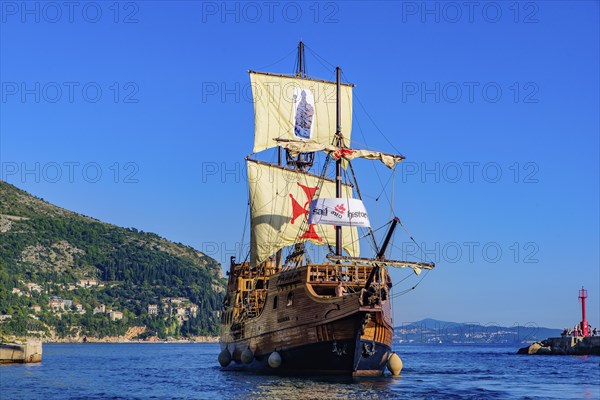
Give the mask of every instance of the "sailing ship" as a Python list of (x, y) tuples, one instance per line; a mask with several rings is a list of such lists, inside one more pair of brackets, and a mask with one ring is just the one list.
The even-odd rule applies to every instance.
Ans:
[[(392, 351), (393, 333), (390, 292), (392, 285), (387, 267), (410, 267), (417, 273), (434, 267), (434, 263), (387, 260), (385, 254), (399, 219), (393, 219), (380, 246), (376, 243), (352, 167), (352, 159), (359, 158), (379, 160), (391, 169), (405, 158), (401, 155), (351, 148), (352, 106), (352, 84), (341, 83), (341, 69), (336, 67), (336, 82), (309, 78), (305, 72), (304, 44), (299, 42), (297, 72), (293, 75), (249, 71), (254, 105), (255, 127), (253, 155), (269, 149), (277, 149), (277, 162), (264, 162), (250, 156), (246, 158), (248, 175), (250, 220), (250, 256), (241, 262), (231, 257), (226, 295), (221, 316), (221, 351), (218, 360), (224, 370), (248, 370), (279, 374), (303, 374), (369, 376), (381, 375), (387, 367), (397, 374), (399, 358)], [(374, 257), (360, 257), (358, 229), (367, 230), (374, 252)], [(308, 244), (328, 247), (327, 261), (313, 262), (307, 249)], [(313, 172), (315, 153), (323, 154), (325, 161), (320, 173)]]

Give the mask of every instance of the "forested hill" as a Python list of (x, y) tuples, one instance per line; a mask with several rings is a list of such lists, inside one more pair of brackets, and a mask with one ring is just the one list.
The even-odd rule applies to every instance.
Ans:
[(218, 334), (218, 316), (225, 285), (218, 262), (191, 247), (169, 241), (155, 234), (112, 225), (63, 209), (31, 195), (6, 182), (0, 181), (0, 334), (30, 335), (34, 334), (55, 337), (93, 337), (116, 336), (134, 333), (142, 338), (155, 336), (159, 338)]

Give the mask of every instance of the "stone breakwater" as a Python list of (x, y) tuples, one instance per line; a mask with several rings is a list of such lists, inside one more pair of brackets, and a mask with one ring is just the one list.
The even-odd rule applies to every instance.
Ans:
[(565, 336), (567, 337), (561, 337), (549, 338), (539, 342), (532, 343), (530, 346), (524, 347), (518, 350), (517, 354), (542, 355), (600, 355), (600, 336), (580, 338)]
[(0, 343), (0, 364), (11, 363), (39, 363), (42, 359), (42, 344), (41, 340), (29, 340), (24, 343)]

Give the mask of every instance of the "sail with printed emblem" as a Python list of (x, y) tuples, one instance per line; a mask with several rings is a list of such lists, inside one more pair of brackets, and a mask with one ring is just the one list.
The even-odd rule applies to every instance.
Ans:
[[(279, 146), (275, 139), (282, 139), (306, 141), (327, 145), (337, 143), (336, 132), (336, 125), (337, 91), (336, 83), (293, 76), (270, 74), (250, 71), (250, 75), (255, 117), (254, 153)], [(352, 84), (340, 84), (341, 130), (343, 135), (342, 144), (348, 147), (350, 143), (352, 124)]]

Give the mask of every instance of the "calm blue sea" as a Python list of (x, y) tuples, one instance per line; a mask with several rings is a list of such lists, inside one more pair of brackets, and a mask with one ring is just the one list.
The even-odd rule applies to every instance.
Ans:
[(396, 345), (395, 350), (401, 355), (404, 365), (401, 377), (395, 378), (389, 376), (375, 379), (339, 379), (265, 376), (236, 372), (221, 372), (217, 365), (218, 344), (57, 344), (44, 346), (43, 363), (36, 365), (20, 365), (0, 366), (0, 399), (275, 399), (514, 399), (600, 399), (600, 357), (517, 356), (515, 346), (439, 345)]

